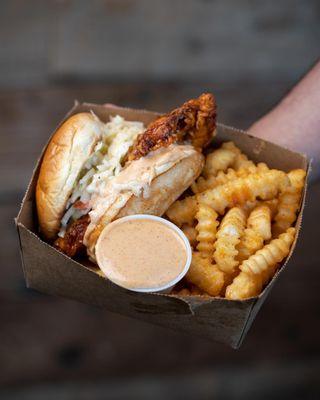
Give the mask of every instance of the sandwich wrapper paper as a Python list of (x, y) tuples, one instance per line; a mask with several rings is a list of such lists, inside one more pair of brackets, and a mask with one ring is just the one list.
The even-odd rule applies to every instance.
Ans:
[[(300, 228), (306, 193), (306, 184), (304, 191), (300, 212), (296, 222), (297, 234), (289, 256), (286, 262), (260, 295), (243, 301), (233, 301), (222, 298), (215, 298), (196, 296), (186, 297), (164, 294), (141, 294), (122, 289), (108, 280), (87, 260), (76, 261), (59, 252), (39, 237), (35, 200), (35, 189), (40, 167), (42, 155), (37, 163), (16, 220), (19, 237), (23, 269), (27, 286), (44, 293), (61, 296), (94, 305), (104, 307), (110, 311), (177, 330), (187, 332), (238, 348), (241, 344), (256, 315), (280, 273), (286, 268), (295, 247)], [(213, 142), (214, 147), (225, 141), (233, 141), (248, 156), (255, 162), (265, 162), (271, 167), (287, 171), (297, 168), (310, 169), (305, 156), (251, 136), (238, 129), (218, 124), (217, 134)], [(102, 121), (109, 122), (109, 116), (119, 115), (129, 120), (140, 120), (146, 125), (160, 115), (154, 112), (119, 107), (110, 104), (100, 105), (86, 103), (80, 104), (76, 103), (61, 123), (74, 113), (93, 111)]]

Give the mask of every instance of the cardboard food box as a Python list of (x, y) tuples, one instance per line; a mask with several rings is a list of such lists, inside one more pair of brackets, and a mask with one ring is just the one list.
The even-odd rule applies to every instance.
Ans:
[[(279, 274), (284, 271), (294, 250), (301, 223), (306, 191), (305, 186), (301, 208), (296, 224), (297, 234), (289, 256), (286, 262), (260, 295), (243, 301), (235, 301), (222, 298), (213, 298), (196, 296), (184, 297), (162, 294), (142, 294), (128, 291), (117, 286), (99, 274), (87, 260), (78, 262), (59, 252), (50, 245), (42, 240), (38, 233), (38, 226), (35, 202), (35, 189), (41, 161), (41, 156), (36, 165), (29, 185), (16, 220), (19, 237), (23, 268), (27, 286), (41, 292), (70, 298), (86, 303), (103, 307), (111, 311), (166, 327), (194, 334), (238, 348), (241, 344), (258, 311), (269, 293)], [(305, 156), (280, 147), (276, 145), (253, 137), (240, 130), (219, 124), (214, 146), (224, 141), (234, 141), (237, 146), (255, 162), (265, 162), (271, 167), (287, 171), (296, 168), (308, 169), (308, 163)], [(109, 116), (120, 115), (129, 120), (140, 120), (146, 125), (159, 115), (153, 112), (124, 108), (112, 105), (80, 104), (76, 103), (64, 119), (75, 113), (92, 110), (102, 121), (109, 122)]]

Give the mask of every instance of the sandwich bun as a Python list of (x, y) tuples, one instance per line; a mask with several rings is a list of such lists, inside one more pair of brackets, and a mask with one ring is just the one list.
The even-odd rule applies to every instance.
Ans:
[(148, 197), (136, 196), (132, 193), (119, 193), (117, 198), (95, 226), (90, 231), (90, 225), (86, 234), (84, 243), (87, 247), (88, 255), (95, 260), (95, 245), (104, 227), (114, 220), (126, 216), (136, 214), (149, 214), (158, 216), (162, 216), (173, 202), (178, 199), (183, 192), (189, 187), (200, 174), (204, 165), (204, 156), (195, 149), (168, 170), (157, 176), (152, 180), (148, 189)]
[(176, 201), (180, 196), (194, 181), (201, 173), (204, 163), (204, 156), (196, 150), (193, 153), (182, 160), (166, 172), (156, 177), (151, 183), (149, 190), (149, 194), (148, 198), (132, 196), (123, 209), (118, 213), (117, 219), (128, 215), (144, 213), (159, 216), (163, 215), (174, 201)]
[(36, 201), (40, 230), (43, 236), (47, 239), (54, 239), (58, 233), (62, 216), (63, 216), (67, 202), (72, 192), (74, 185), (85, 162), (93, 152), (96, 144), (101, 137), (103, 124), (97, 117), (90, 113), (79, 113), (72, 116), (63, 123), (57, 130), (51, 140), (45, 152), (41, 167), (36, 189)]

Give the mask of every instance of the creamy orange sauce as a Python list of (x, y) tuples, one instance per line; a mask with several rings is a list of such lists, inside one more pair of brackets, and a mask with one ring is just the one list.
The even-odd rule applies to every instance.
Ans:
[(168, 226), (160, 222), (147, 219), (140, 219), (138, 220), (116, 221), (110, 224), (105, 228), (100, 236), (96, 246), (96, 256), (99, 267), (110, 280), (123, 287), (130, 289), (155, 289), (163, 286), (169, 283), (178, 276), (183, 270), (187, 261), (187, 250), (184, 242), (177, 232)]

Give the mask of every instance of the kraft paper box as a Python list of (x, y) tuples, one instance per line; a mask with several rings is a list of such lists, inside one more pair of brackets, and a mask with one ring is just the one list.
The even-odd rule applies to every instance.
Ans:
[[(41, 157), (36, 166), (16, 221), (19, 237), (23, 268), (27, 286), (42, 292), (74, 299), (86, 303), (103, 307), (111, 311), (166, 327), (194, 334), (238, 348), (243, 340), (256, 315), (271, 289), (279, 274), (287, 268), (296, 243), (296, 238), (290, 254), (286, 262), (259, 296), (242, 301), (234, 301), (221, 298), (182, 297), (160, 294), (142, 294), (128, 291), (115, 285), (102, 276), (85, 260), (78, 262), (67, 257), (42, 240), (38, 233), (38, 227), (35, 206), (35, 189)], [(213, 146), (218, 145), (223, 141), (233, 141), (246, 154), (256, 162), (265, 162), (271, 167), (288, 171), (295, 168), (309, 169), (305, 156), (253, 137), (240, 130), (219, 124), (217, 134)], [(112, 105), (76, 104), (66, 117), (79, 112), (92, 111), (103, 121), (108, 121), (111, 115), (120, 115), (129, 120), (140, 120), (146, 125), (157, 117), (158, 113), (119, 107)], [(305, 187), (300, 213), (296, 223), (298, 234), (301, 223), (306, 191)]]

